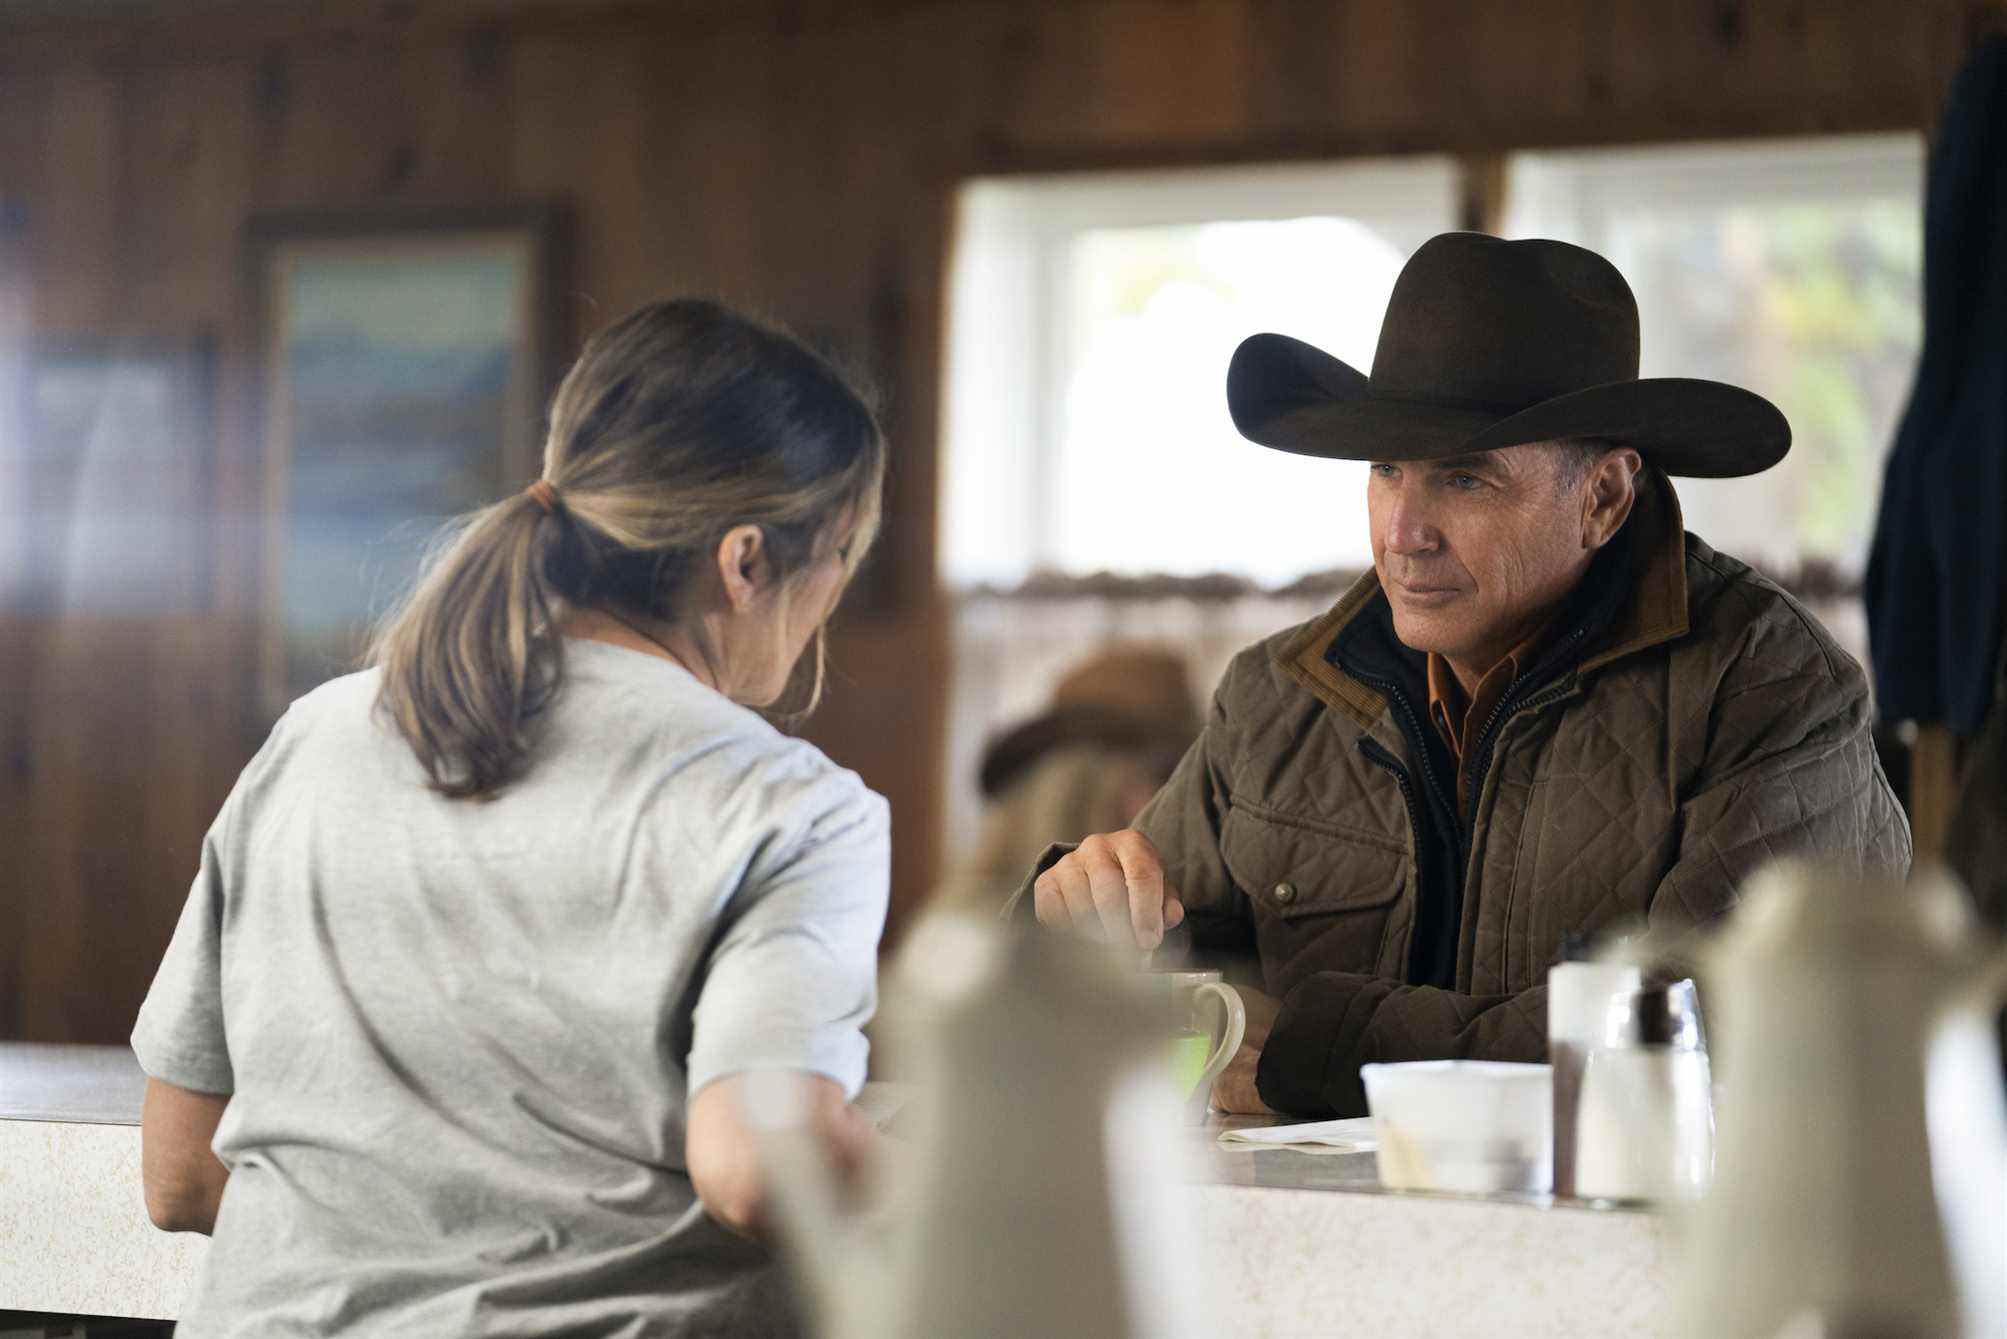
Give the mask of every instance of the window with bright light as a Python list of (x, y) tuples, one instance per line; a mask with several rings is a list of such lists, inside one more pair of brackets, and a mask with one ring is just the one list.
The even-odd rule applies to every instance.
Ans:
[(1227, 415), (1223, 380), (1232, 350), (1244, 336), (1271, 329), (1306, 339), (1363, 368), (1370, 364), (1384, 307), (1401, 265), (1423, 240), (1454, 225), (1457, 184), (1448, 161), (1427, 159), (1385, 163), (977, 182), (963, 192), (953, 293), (942, 565), (951, 586), (1012, 586), (1033, 572), (1199, 575), (1225, 572), (1273, 587), (1309, 573), (1369, 563), (1361, 465), (1288, 456), (1242, 440)]
[(1688, 527), (1724, 551), (1788, 574), (1817, 563), (1854, 577), (1864, 567), (1886, 455), (1912, 379), (1921, 339), (1921, 205), (1926, 146), (1920, 134), (1520, 155), (1509, 162), (1508, 234), (1570, 240), (1606, 255), (1630, 281), (1641, 312), (1642, 376), (1698, 376), (1743, 385), (1773, 400), (1791, 422), (1795, 441), (1784, 463), (1755, 478), (1677, 481)]

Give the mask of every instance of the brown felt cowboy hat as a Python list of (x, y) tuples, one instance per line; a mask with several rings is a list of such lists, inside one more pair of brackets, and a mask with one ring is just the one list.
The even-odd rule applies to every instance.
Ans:
[(993, 738), (985, 748), (978, 775), (983, 795), (997, 797), (1052, 750), (1073, 745), (1094, 745), (1137, 756), (1149, 767), (1166, 777), (1200, 731), (1201, 723), (1185, 661), (1172, 651), (1144, 645), (1116, 644), (1077, 664), (1060, 679), (1047, 710)]
[(1394, 285), (1369, 376), (1304, 342), (1278, 334), (1257, 334), (1240, 343), (1226, 377), (1229, 410), (1240, 433), (1259, 444), (1300, 455), (1379, 461), (1436, 459), (1530, 442), (1595, 437), (1634, 448), (1649, 462), (1676, 476), (1723, 477), (1755, 474), (1780, 461), (1790, 446), (1790, 426), (1775, 405), (1750, 391), (1718, 382), (1685, 378), (1639, 378), (1639, 319), (1631, 289), (1613, 265), (1592, 251), (1551, 239), (1508, 240), (1462, 231), (1433, 237), (1412, 255)]

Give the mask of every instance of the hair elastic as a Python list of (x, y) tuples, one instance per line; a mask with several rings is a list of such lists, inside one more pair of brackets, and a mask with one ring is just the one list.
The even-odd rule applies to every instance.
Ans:
[(547, 480), (540, 478), (530, 484), (524, 491), (539, 507), (546, 515), (555, 515), (560, 505), (557, 489)]

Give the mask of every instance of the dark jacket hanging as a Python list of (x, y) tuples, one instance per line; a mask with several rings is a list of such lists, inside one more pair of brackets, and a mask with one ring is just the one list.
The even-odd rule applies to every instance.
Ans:
[(1995, 666), (1999, 663), (2007, 576), (2007, 38), (1995, 38), (1979, 49), (1955, 80), (1939, 139), (1931, 155), (1925, 205), (1923, 346), (1915, 383), (1888, 464), (1866, 582), (1872, 665), (1880, 715), (1886, 719), (1941, 723), (1963, 737), (1977, 733), (1991, 703)]

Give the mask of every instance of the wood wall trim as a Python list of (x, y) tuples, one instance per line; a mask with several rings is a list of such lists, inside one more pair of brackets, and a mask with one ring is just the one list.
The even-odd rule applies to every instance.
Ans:
[(667, 26), (698, 35), (775, 23), (777, 6), (769, 0), (677, 0), (663, 5), (639, 0), (473, 0), (328, 0), (313, 4), (281, 4), (266, 0), (196, 0), (192, 3), (162, 3), (125, 13), (0, 19), (8, 48), (0, 54), (0, 68), (53, 61), (91, 61), (141, 65), (240, 58), (270, 53), (384, 43), (447, 44), (503, 28), (513, 33), (601, 38), (657, 31)]
[(988, 140), (973, 145), (966, 166), (967, 175), (1005, 177), (1073, 172), (1132, 171), (1452, 154), (1469, 163), (1504, 159), (1510, 152), (1861, 134), (1896, 133), (1921, 130), (1929, 123), (1921, 104), (1906, 96), (1877, 105), (1858, 104), (1844, 117), (1789, 108), (1773, 108), (1739, 117), (1700, 114), (1673, 124), (1641, 114), (1598, 122), (1573, 119), (1520, 123), (1503, 132), (1499, 127), (1453, 127), (1440, 132), (1420, 129), (1361, 132), (1313, 129), (1268, 135), (1192, 140), (1171, 139), (1115, 144), (1059, 141), (1015, 142)]

